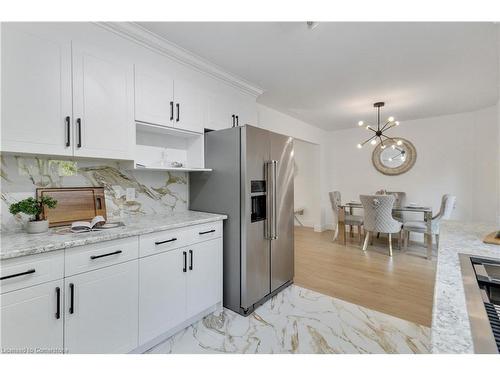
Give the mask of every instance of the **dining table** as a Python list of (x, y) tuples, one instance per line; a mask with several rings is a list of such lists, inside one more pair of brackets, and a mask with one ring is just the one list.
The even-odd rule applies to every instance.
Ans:
[[(427, 231), (424, 235), (426, 239), (427, 255), (427, 259), (432, 259), (432, 218), (433, 216), (432, 211), (432, 207), (422, 206), (403, 206), (399, 207), (393, 207), (392, 212), (405, 212), (422, 213), (424, 217), (425, 222)], [(354, 209), (363, 209), (361, 202), (349, 202), (339, 206), (338, 229), (339, 233), (343, 235), (343, 242), (345, 246), (346, 244), (345, 217), (347, 209), (350, 215), (352, 215)]]

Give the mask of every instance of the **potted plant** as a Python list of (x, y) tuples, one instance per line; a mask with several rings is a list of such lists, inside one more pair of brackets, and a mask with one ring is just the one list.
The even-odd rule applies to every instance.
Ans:
[(32, 217), (27, 223), (26, 228), (27, 233), (34, 234), (43, 233), (48, 231), (48, 220), (41, 220), (41, 216), (44, 206), (48, 208), (55, 208), (57, 204), (57, 200), (48, 196), (44, 196), (39, 198), (35, 198), (31, 197), (10, 205), (9, 209), (10, 213), (14, 215), (19, 213), (23, 213)]

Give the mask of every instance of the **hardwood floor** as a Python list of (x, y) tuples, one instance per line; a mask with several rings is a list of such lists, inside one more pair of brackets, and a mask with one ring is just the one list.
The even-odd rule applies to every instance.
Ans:
[(346, 246), (331, 240), (333, 232), (329, 231), (318, 233), (309, 228), (295, 226), (295, 284), (334, 297), (426, 326), (431, 326), (431, 320), (436, 261), (435, 256), (432, 261), (425, 259), (426, 251), (424, 247), (411, 247), (407, 252), (402, 252), (394, 245), (394, 256), (389, 258), (387, 238), (375, 239), (374, 246), (369, 246), (365, 255), (358, 244), (356, 234)]

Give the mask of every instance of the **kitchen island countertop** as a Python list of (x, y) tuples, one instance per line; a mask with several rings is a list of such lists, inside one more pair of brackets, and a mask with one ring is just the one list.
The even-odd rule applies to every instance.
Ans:
[(482, 240), (488, 234), (498, 229), (493, 224), (473, 223), (468, 223), (453, 221), (446, 221), (441, 224), (434, 295), (431, 337), (431, 347), (433, 353), (474, 353), (474, 349), (466, 304), (459, 257), (459, 253), (484, 256), (500, 259), (500, 246), (485, 244)]
[(81, 233), (71, 233), (68, 228), (55, 228), (49, 229), (49, 232), (41, 234), (28, 234), (24, 232), (1, 232), (1, 241), (0, 260), (5, 260), (19, 257), (75, 247), (105, 241), (129, 237), (188, 226), (202, 224), (226, 219), (228, 216), (221, 214), (216, 214), (194, 211), (186, 211), (184, 212), (175, 213), (164, 215), (150, 215), (138, 216), (121, 219), (125, 226), (111, 229)]

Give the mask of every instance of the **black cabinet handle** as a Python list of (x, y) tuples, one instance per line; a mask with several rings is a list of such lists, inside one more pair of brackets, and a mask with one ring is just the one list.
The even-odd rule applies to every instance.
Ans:
[(173, 242), (177, 240), (177, 238), (172, 238), (172, 239), (161, 241), (155, 242), (155, 245), (158, 245), (166, 243)]
[(77, 147), (80, 148), (82, 147), (82, 143), (81, 126), (81, 118), (77, 118), (76, 123), (77, 127), (78, 137)]
[(172, 101), (170, 101), (170, 121), (173, 121), (174, 117), (174, 102)]
[(0, 277), (0, 280), (4, 280), (12, 278), (26, 275), (35, 273), (35, 269), (31, 269), (24, 272), (19, 273), (5, 276)]
[(238, 115), (234, 116), (236, 117), (236, 126), (239, 126), (239, 116)]
[(60, 288), (58, 287), (56, 287), (56, 310), (55, 317), (56, 319), (60, 319)]
[(211, 229), (213, 230), (203, 231), (205, 232), (199, 232), (199, 235), (202, 235), (215, 232), (215, 229)]
[(69, 284), (70, 294), (70, 302), (69, 313), (72, 314), (74, 313), (74, 284), (72, 283)]
[(176, 104), (177, 113), (176, 122), (179, 122), (180, 118), (180, 105), (181, 104), (177, 103)]
[(90, 260), (91, 258), (92, 260), (100, 258), (114, 255), (122, 253), (122, 250), (118, 250), (113, 252), (100, 255), (94, 255), (90, 256)]
[(184, 250), (183, 253), (183, 272), (187, 272), (187, 254)]
[(190, 257), (190, 261), (189, 270), (193, 270), (193, 251), (191, 250), (189, 250)]
[(71, 134), (70, 126), (71, 128), (70, 120), (70, 116), (68, 116), (65, 118), (66, 130), (66, 147), (68, 147), (71, 145), (70, 140), (70, 132)]
[(235, 127), (235, 117), (236, 117), (233, 113), (232, 118), (232, 127)]

